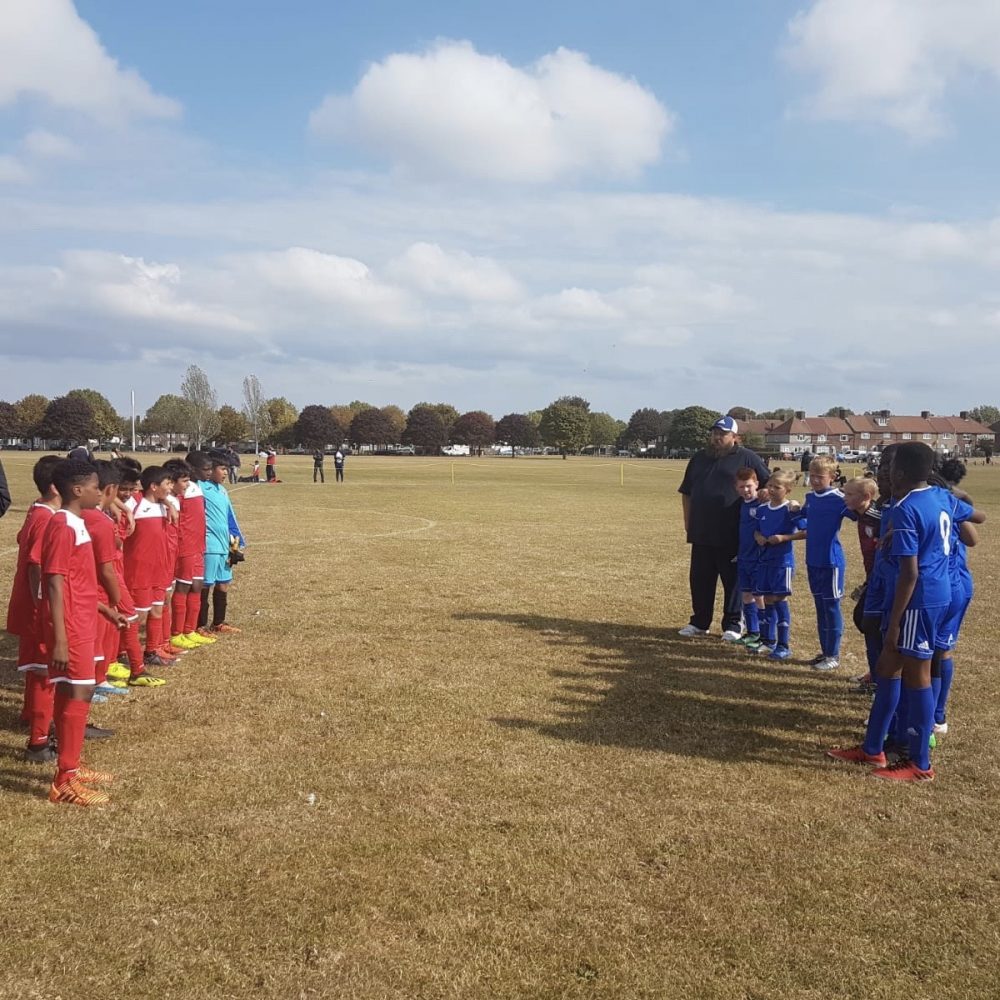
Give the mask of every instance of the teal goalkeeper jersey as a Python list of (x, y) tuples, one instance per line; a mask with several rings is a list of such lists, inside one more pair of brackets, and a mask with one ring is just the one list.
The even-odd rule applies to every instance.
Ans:
[(206, 554), (227, 554), (230, 549), (230, 535), (235, 535), (242, 540), (242, 534), (239, 529), (228, 493), (223, 485), (203, 480), (200, 484), (205, 500), (206, 530)]

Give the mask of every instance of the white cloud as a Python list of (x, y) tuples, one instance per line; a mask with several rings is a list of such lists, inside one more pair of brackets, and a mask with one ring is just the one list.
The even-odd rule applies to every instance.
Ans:
[(21, 184), (30, 181), (32, 175), (25, 165), (17, 158), (11, 155), (0, 155), (0, 184)]
[(52, 106), (82, 113), (107, 124), (120, 124), (134, 117), (172, 118), (179, 115), (180, 107), (174, 100), (156, 94), (135, 70), (122, 68), (106, 51), (94, 31), (79, 16), (71, 0), (31, 0), (27, 2), (7, 2), (0, 5), (0, 107), (26, 97), (40, 98)]
[(34, 129), (21, 140), (21, 148), (28, 154), (39, 159), (75, 159), (79, 154), (79, 148), (73, 141), (66, 137), (43, 129)]
[(673, 116), (654, 95), (635, 81), (593, 65), (585, 54), (561, 48), (525, 68), (514, 67), (499, 56), (481, 55), (469, 42), (441, 42), (421, 54), (396, 53), (370, 67), (349, 96), (329, 95), (309, 118), (314, 133), (353, 140), (390, 157), (396, 164), (421, 173), (467, 176), (478, 179), (535, 183), (577, 176), (632, 178), (659, 159), (663, 142), (674, 125)]
[(963, 77), (977, 73), (1000, 78), (1000, 5), (991, 0), (815, 0), (809, 9), (798, 13), (789, 24), (788, 57), (795, 68), (818, 78), (818, 90), (802, 106), (807, 113), (821, 119), (873, 121), (886, 124), (918, 139), (931, 138), (944, 128), (941, 104), (948, 91)]
[(464, 251), (446, 252), (437, 243), (418, 242), (407, 248), (402, 255), (390, 262), (388, 270), (389, 276), (428, 295), (484, 302), (502, 302), (517, 299), (522, 293), (519, 283), (510, 273), (490, 258), (475, 256)]

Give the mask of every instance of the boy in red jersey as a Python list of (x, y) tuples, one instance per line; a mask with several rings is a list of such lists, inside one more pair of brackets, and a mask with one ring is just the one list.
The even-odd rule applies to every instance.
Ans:
[(120, 624), (124, 617), (99, 602), (98, 579), (91, 539), (83, 519), (82, 511), (96, 507), (102, 499), (97, 474), (91, 463), (65, 459), (55, 467), (51, 478), (62, 500), (62, 508), (51, 516), (43, 537), (41, 563), (43, 580), (41, 612), (45, 627), (45, 639), (49, 652), (49, 672), (55, 687), (53, 715), (58, 746), (57, 769), (49, 794), (49, 801), (89, 806), (108, 802), (107, 795), (88, 786), (112, 781), (111, 776), (85, 768), (80, 762), (95, 674), (95, 641), (100, 613)]
[[(160, 466), (151, 466), (142, 471), (140, 478), (143, 494), (139, 501), (132, 497), (125, 503), (134, 520), (135, 528), (124, 544), (125, 579), (139, 615), (140, 624), (145, 624), (146, 636), (143, 666), (167, 666), (168, 662), (157, 655), (157, 651), (163, 640), (161, 629), (164, 594), (163, 583), (167, 575), (167, 552), (165, 530), (166, 513), (163, 502), (170, 489), (170, 475)], [(130, 664), (132, 675), (137, 678), (137, 669), (140, 665)]]
[(17, 669), (24, 674), (25, 683), (23, 719), (29, 724), (30, 731), (25, 758), (34, 763), (53, 762), (56, 758), (55, 750), (50, 746), (49, 733), (52, 720), (53, 692), (48, 679), (48, 666), (38, 611), (41, 600), (41, 551), (44, 532), (53, 513), (61, 507), (61, 499), (52, 484), (52, 471), (63, 460), (59, 456), (49, 455), (38, 459), (33, 470), (33, 478), (40, 497), (29, 509), (23, 525), (17, 536), (18, 556), (8, 609), (6, 630), (19, 638)]
[(194, 451), (189, 453), (185, 462), (175, 461), (167, 464), (168, 468), (175, 466), (175, 494), (180, 504), (180, 517), (175, 590), (173, 601), (173, 626), (171, 644), (179, 649), (194, 649), (209, 643), (197, 631), (204, 574), (205, 528), (205, 502), (199, 480), (207, 478), (211, 462), (204, 452)]

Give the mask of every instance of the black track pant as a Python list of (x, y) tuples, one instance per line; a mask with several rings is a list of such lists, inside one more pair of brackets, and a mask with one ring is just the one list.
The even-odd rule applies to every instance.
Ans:
[(731, 549), (706, 545), (692, 544), (689, 580), (693, 611), (690, 622), (698, 628), (707, 630), (713, 622), (717, 583), (721, 579), (724, 595), (724, 606), (722, 620), (722, 630), (740, 630), (742, 617), (741, 596), (737, 588), (737, 572), (734, 560), (735, 553)]

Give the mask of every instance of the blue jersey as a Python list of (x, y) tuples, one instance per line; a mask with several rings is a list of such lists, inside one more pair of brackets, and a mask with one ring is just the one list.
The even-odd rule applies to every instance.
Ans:
[(951, 577), (953, 591), (966, 592), (971, 594), (972, 586), (971, 574), (968, 569), (966, 561), (966, 547), (960, 536), (960, 526), (971, 517), (974, 509), (968, 502), (951, 494), (953, 526), (949, 559), (949, 570)]
[[(791, 512), (787, 500), (777, 507), (772, 507), (770, 503), (760, 505), (757, 510), (758, 531), (767, 538), (773, 535), (787, 535), (806, 527), (805, 517), (799, 512)], [(780, 566), (793, 568), (795, 564), (793, 542), (785, 542), (780, 544), (761, 546), (760, 562), (770, 567)]]
[(838, 489), (829, 489), (822, 492), (811, 492), (806, 496), (802, 511), (808, 522), (806, 541), (806, 562), (809, 567), (844, 567), (845, 557), (839, 537), (839, 532), (843, 518), (848, 515), (843, 493)]
[(203, 480), (200, 484), (205, 500), (206, 530), (206, 554), (228, 554), (230, 549), (230, 536), (235, 535), (243, 543), (243, 537), (236, 520), (227, 490), (220, 484)]
[(739, 566), (751, 567), (758, 562), (760, 555), (760, 547), (757, 543), (754, 536), (758, 528), (757, 511), (761, 505), (761, 500), (742, 501), (740, 509), (739, 536), (737, 559)]
[(891, 607), (892, 599), (888, 595), (892, 593), (898, 579), (900, 558), (917, 557), (918, 577), (914, 591), (906, 608), (919, 609), (947, 606), (951, 600), (951, 579), (949, 569), (949, 557), (951, 548), (953, 496), (931, 485), (911, 491), (893, 506), (889, 518), (892, 535), (889, 545), (889, 553), (883, 561), (889, 584), (886, 607)]

